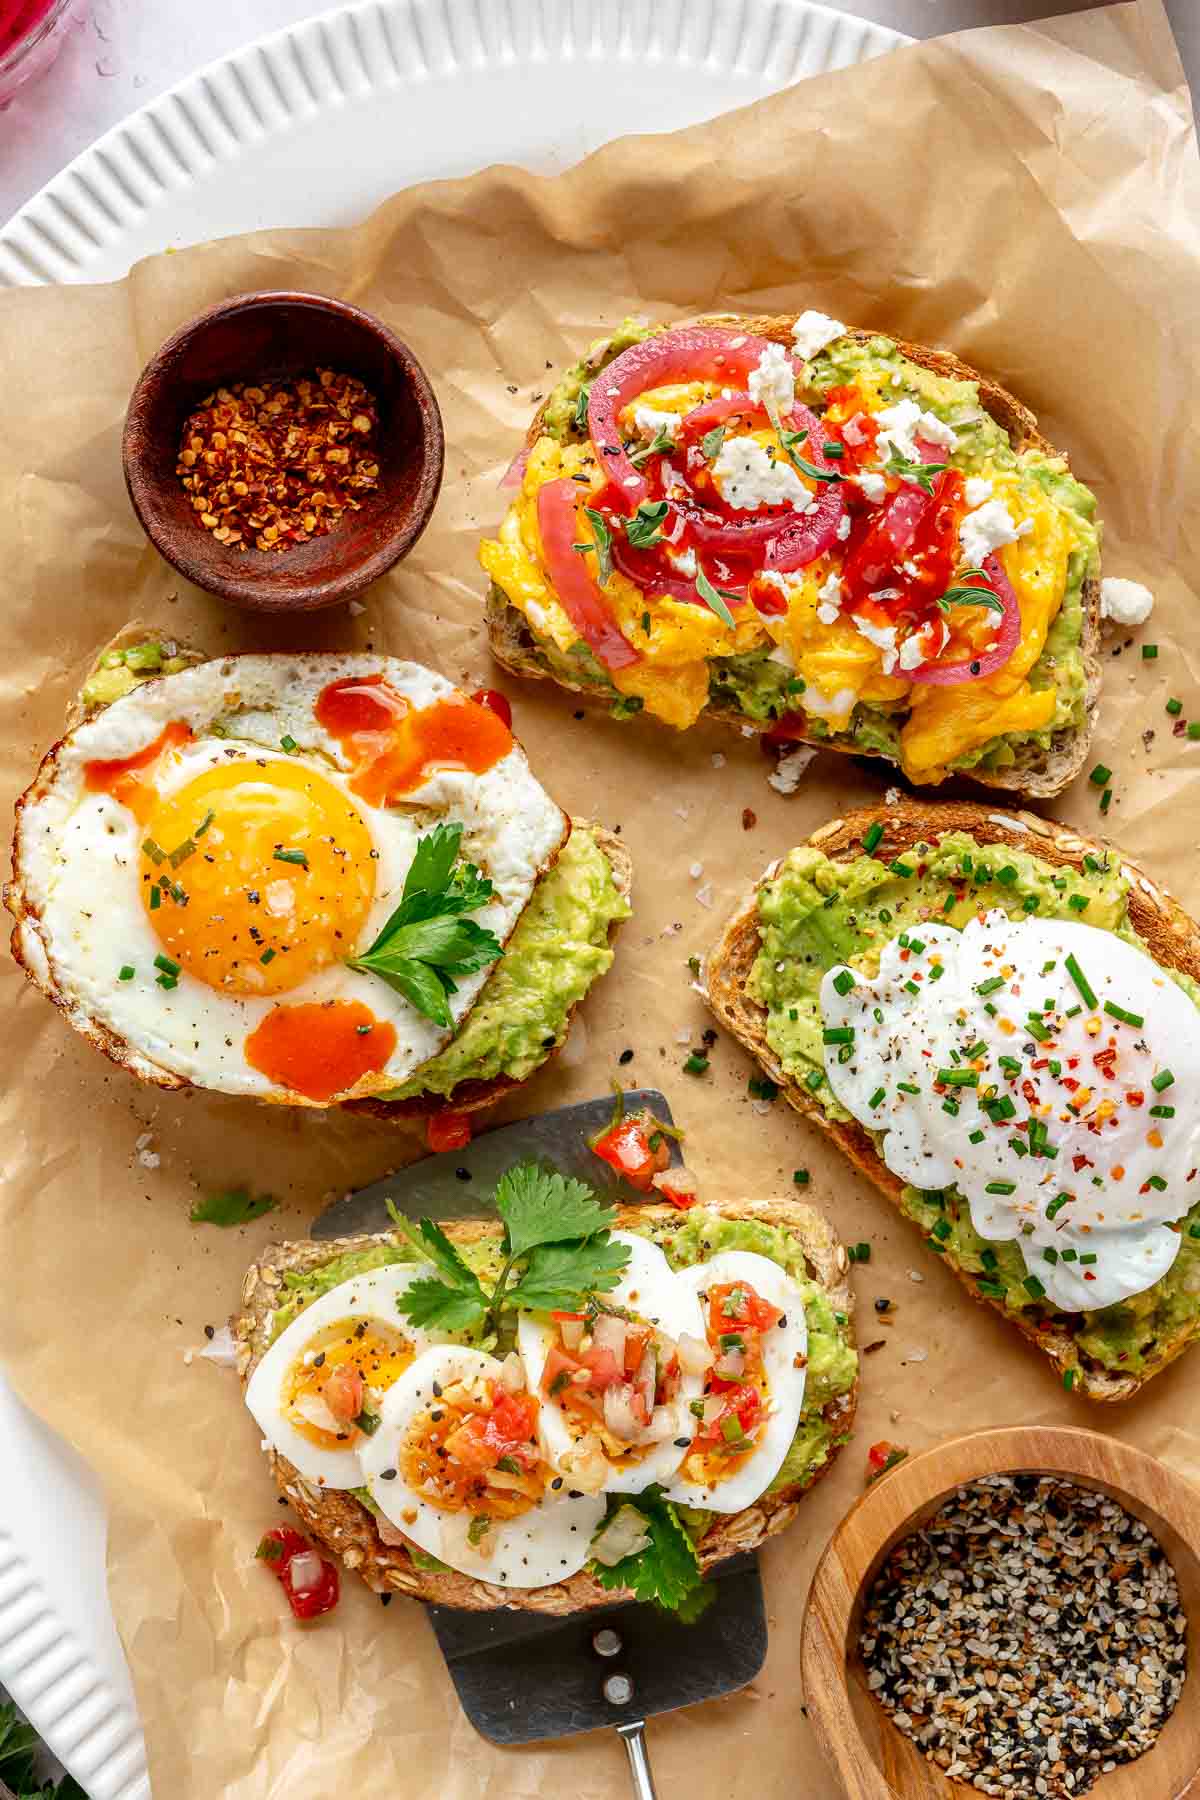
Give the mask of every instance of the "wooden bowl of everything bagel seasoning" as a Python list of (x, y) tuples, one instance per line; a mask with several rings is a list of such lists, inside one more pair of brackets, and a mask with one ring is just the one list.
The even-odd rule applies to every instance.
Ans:
[(1031, 1800), (1176, 1800), (1200, 1786), (1200, 1489), (1152, 1457), (1097, 1433), (1071, 1428), (1018, 1427), (973, 1433), (904, 1461), (868, 1490), (839, 1526), (818, 1565), (805, 1611), (801, 1671), (807, 1714), (849, 1800), (969, 1800), (981, 1793)]
[(357, 308), (319, 294), (275, 291), (244, 295), (219, 303), (177, 331), (151, 359), (133, 390), (123, 434), (123, 464), (130, 499), (143, 529), (160, 554), (191, 582), (244, 608), (274, 612), (315, 610), (351, 599), (409, 552), (428, 523), (440, 489), (444, 456), (443, 426), (431, 384), (411, 351), (384, 323)]

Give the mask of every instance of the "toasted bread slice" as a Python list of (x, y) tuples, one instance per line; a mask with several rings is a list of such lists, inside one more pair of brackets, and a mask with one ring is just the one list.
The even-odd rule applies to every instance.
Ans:
[[(922, 842), (936, 842), (947, 833), (964, 830), (982, 844), (1003, 843), (1057, 866), (1081, 867), (1086, 854), (1101, 858), (1115, 854), (1130, 883), (1128, 916), (1147, 953), (1157, 962), (1200, 980), (1200, 928), (1167, 892), (1118, 851), (1054, 821), (1024, 811), (1006, 816), (970, 803), (927, 804), (903, 798), (887, 809), (858, 809), (823, 826), (806, 841), (834, 860), (849, 861), (863, 854), (862, 835), (877, 821), (885, 831), (873, 854), (888, 862)], [(856, 1121), (830, 1120), (811, 1091), (782, 1071), (765, 1036), (766, 1011), (746, 994), (747, 982), (760, 946), (757, 905), (757, 888), (775, 873), (774, 863), (734, 912), (708, 956), (702, 979), (704, 997), (718, 1021), (750, 1052), (793, 1107), (820, 1128), (862, 1174), (899, 1208), (904, 1185), (883, 1163), (868, 1132)], [(1128, 1399), (1200, 1335), (1200, 1319), (1159, 1342), (1143, 1374), (1119, 1374), (1089, 1363), (1079, 1353), (1065, 1315), (1052, 1314), (1050, 1327), (1041, 1330), (1031, 1317), (1010, 1311), (1003, 1300), (980, 1291), (977, 1277), (947, 1251), (940, 1259), (956, 1273), (975, 1299), (998, 1310), (1061, 1370), (1076, 1369), (1075, 1390), (1098, 1402)]]
[[(279, 1488), (305, 1527), (378, 1592), (397, 1592), (470, 1611), (507, 1607), (561, 1616), (631, 1597), (602, 1587), (585, 1568), (565, 1582), (534, 1589), (504, 1588), (452, 1570), (419, 1568), (403, 1541), (385, 1541), (374, 1515), (349, 1491), (322, 1491), (305, 1481), (282, 1455), (268, 1449), (267, 1458)], [(752, 1506), (736, 1514), (716, 1515), (698, 1545), (701, 1566), (707, 1573), (733, 1555), (754, 1548), (792, 1522), (800, 1495), (830, 1468), (853, 1424), (858, 1392), (858, 1377), (851, 1388), (828, 1403), (822, 1414), (833, 1435), (828, 1457), (805, 1481), (764, 1495)], [(272, 1316), (285, 1271), (303, 1272), (372, 1244), (373, 1238), (361, 1236), (319, 1243), (308, 1240), (274, 1246), (248, 1270), (242, 1290), (242, 1311), (230, 1322), (237, 1347), (237, 1367), (244, 1386), (270, 1342)], [(835, 1309), (846, 1318), (846, 1331), (853, 1343), (853, 1303), (846, 1252), (821, 1214), (797, 1200), (785, 1198), (708, 1202), (704, 1210), (729, 1218), (753, 1219), (788, 1231), (802, 1245), (809, 1277), (823, 1289)], [(627, 1228), (648, 1217), (681, 1222), (682, 1215), (669, 1205), (619, 1207), (616, 1225)], [(449, 1236), (460, 1244), (500, 1233), (499, 1221), (460, 1221), (443, 1226)], [(388, 1524), (388, 1540), (400, 1538)]]
[[(347, 1102), (342, 1110), (367, 1114), (389, 1123), (417, 1127), (440, 1115), (470, 1113), (486, 1109), (524, 1084), (512, 1076), (499, 1075), (488, 1079), (460, 1083), (448, 1096), (418, 1095), (396, 1102), (373, 1098)], [(612, 870), (614, 883), (619, 894), (628, 902), (632, 892), (633, 869), (631, 857), (622, 839), (606, 829), (585, 820), (576, 819), (572, 829), (590, 831)], [(568, 1014), (562, 1040), (548, 1051), (539, 1068), (559, 1053), (569, 1034), (578, 1002)], [(622, 921), (617, 920), (610, 926), (609, 941), (613, 941)]]
[[(1077, 776), (1086, 762), (1100, 691), (1100, 583), (1091, 576), (1084, 583), (1081, 649), (1085, 668), (1085, 721), (1082, 727), (1058, 732), (1047, 751), (1032, 743), (1018, 746), (1013, 764), (999, 770), (973, 769), (961, 772), (975, 783), (1032, 797), (1049, 797), (1058, 794)], [(896, 347), (906, 358), (940, 376), (977, 383), (982, 407), (1007, 432), (1015, 451), (1035, 449), (1046, 455), (1061, 455), (1039, 431), (1035, 415), (1008, 391), (949, 352), (895, 338)], [(591, 703), (609, 706), (612, 697), (583, 682), (573, 682), (545, 659), (524, 617), (493, 582), (486, 600), (486, 622), (493, 655), (508, 671), (527, 678), (552, 680)], [(797, 314), (738, 317), (737, 324), (746, 331), (790, 346)], [(700, 717), (760, 735), (771, 727), (733, 707), (707, 707)], [(893, 758), (853, 743), (815, 735), (796, 739), (785, 748), (801, 743), (849, 755), (877, 757), (894, 765)], [(526, 445), (531, 447), (543, 431), (544, 402), (527, 432)], [(852, 329), (845, 336), (865, 343), (878, 333)], [(728, 315), (686, 323), (728, 324)]]

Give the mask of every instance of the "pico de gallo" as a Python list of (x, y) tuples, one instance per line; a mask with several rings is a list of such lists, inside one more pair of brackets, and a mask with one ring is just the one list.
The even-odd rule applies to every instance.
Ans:
[(590, 1149), (638, 1192), (657, 1195), (683, 1211), (697, 1204), (698, 1194), (694, 1179), (683, 1166), (671, 1166), (671, 1140), (682, 1141), (682, 1131), (659, 1120), (647, 1107), (627, 1116), (624, 1109), (624, 1095), (618, 1087), (613, 1117), (608, 1126), (588, 1139)]
[(598, 1462), (627, 1466), (638, 1461), (651, 1446), (672, 1439), (681, 1427), (675, 1406), (684, 1369), (694, 1370), (696, 1355), (704, 1356), (705, 1347), (696, 1340), (676, 1340), (627, 1309), (610, 1305), (596, 1298), (581, 1312), (554, 1311), (551, 1316), (554, 1333), (543, 1365), (541, 1395), (561, 1408), (578, 1446), (593, 1451)]
[(981, 408), (976, 384), (931, 374), (891, 345), (826, 321), (833, 334), (814, 353), (798, 322), (796, 344), (723, 324), (624, 333), (569, 376), (546, 413), (546, 427), (519, 471), (520, 489), (497, 538), (482, 545), (481, 561), (556, 672), (611, 690), (620, 712), (641, 708), (682, 729), (710, 706), (737, 706), (782, 744), (806, 736), (852, 736), (895, 757), (914, 779), (941, 780), (951, 764), (1001, 752), (994, 740), (1045, 736), (1082, 717), (1081, 584), (1098, 566), (1092, 498), (1057, 457), (1014, 449), (1005, 430)]
[(261, 1540), (255, 1554), (278, 1579), (294, 1617), (302, 1622), (332, 1611), (339, 1602), (340, 1586), (337, 1565), (321, 1555), (305, 1537), (291, 1527), (282, 1526), (269, 1529)]
[(770, 1393), (763, 1353), (763, 1336), (782, 1321), (782, 1311), (760, 1295), (747, 1280), (716, 1284), (708, 1289), (706, 1326), (710, 1358), (704, 1396), (691, 1404), (697, 1421), (693, 1443), (681, 1469), (682, 1478), (697, 1485), (711, 1485), (739, 1468), (755, 1450), (769, 1415)]
[(503, 1366), (510, 1383), (485, 1376), (458, 1379), (444, 1386), (429, 1407), (415, 1418), (403, 1441), (397, 1465), (407, 1488), (444, 1512), (471, 1514), (470, 1541), (486, 1554), (489, 1523), (519, 1517), (541, 1501), (551, 1474), (542, 1457), (538, 1437), (538, 1399), (524, 1387), (524, 1374), (515, 1355)]

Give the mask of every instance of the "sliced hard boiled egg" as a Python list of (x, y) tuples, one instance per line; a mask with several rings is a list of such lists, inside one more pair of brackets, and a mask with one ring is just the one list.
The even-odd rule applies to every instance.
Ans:
[(697, 1424), (689, 1406), (702, 1392), (701, 1376), (680, 1365), (679, 1339), (704, 1340), (703, 1316), (695, 1291), (672, 1271), (661, 1249), (637, 1235), (617, 1231), (611, 1240), (628, 1248), (631, 1259), (617, 1288), (601, 1297), (599, 1310), (589, 1315), (520, 1315), (517, 1345), (531, 1389), (543, 1399), (540, 1417), (541, 1440), (548, 1461), (577, 1487), (593, 1493), (638, 1493), (652, 1483), (667, 1481), (681, 1463)]
[(275, 1340), (257, 1366), (246, 1389), (246, 1404), (272, 1447), (286, 1457), (307, 1480), (327, 1488), (346, 1489), (362, 1485), (360, 1452), (367, 1442), (384, 1396), (419, 1352), (446, 1340), (444, 1334), (420, 1329), (399, 1314), (396, 1301), (412, 1281), (435, 1272), (428, 1263), (378, 1267), (340, 1284), (309, 1305)]
[[(720, 1252), (706, 1262), (679, 1270), (677, 1280), (690, 1286), (703, 1301), (714, 1362), (704, 1403), (711, 1408), (715, 1429), (711, 1446), (694, 1445), (666, 1489), (667, 1498), (677, 1503), (721, 1513), (735, 1513), (756, 1502), (778, 1474), (796, 1434), (805, 1392), (807, 1348), (806, 1318), (801, 1290), (779, 1265), (761, 1255), (737, 1250)], [(739, 1287), (765, 1302), (781, 1316), (765, 1330), (736, 1329), (739, 1309), (751, 1316), (752, 1301), (738, 1302)], [(714, 1381), (731, 1398), (727, 1415), (734, 1428), (727, 1434), (721, 1431)], [(741, 1389), (755, 1389), (759, 1399), (740, 1402), (746, 1426), (739, 1417), (737, 1396)], [(731, 1283), (733, 1295), (720, 1300), (720, 1291)], [(717, 1313), (728, 1330), (714, 1326)]]
[(531, 1588), (566, 1580), (584, 1566), (605, 1507), (601, 1499), (573, 1491), (547, 1467), (537, 1440), (538, 1401), (528, 1392), (514, 1394), (505, 1385), (499, 1360), (461, 1345), (427, 1349), (402, 1375), (384, 1399), (380, 1426), (363, 1449), (362, 1466), (372, 1501), (414, 1546), (461, 1572), (504, 1587)]

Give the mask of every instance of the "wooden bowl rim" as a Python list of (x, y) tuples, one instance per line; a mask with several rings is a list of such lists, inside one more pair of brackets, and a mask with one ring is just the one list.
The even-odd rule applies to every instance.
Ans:
[[(864, 1492), (841, 1520), (820, 1557), (807, 1596), (801, 1634), (801, 1684), (807, 1713), (831, 1768), (841, 1775), (840, 1748), (852, 1745), (860, 1784), (852, 1793), (874, 1800), (897, 1800), (898, 1790), (887, 1780), (859, 1726), (850, 1695), (851, 1630), (864, 1584), (876, 1571), (885, 1551), (912, 1529), (915, 1516), (962, 1486), (992, 1474), (1039, 1473), (1069, 1477), (1110, 1491), (1163, 1531), (1177, 1534), (1200, 1563), (1200, 1486), (1147, 1452), (1099, 1432), (1076, 1426), (1012, 1426), (979, 1429), (917, 1453)], [(1154, 1800), (1171, 1800), (1190, 1792), (1200, 1768), (1198, 1764), (1173, 1795), (1155, 1795)], [(1200, 1677), (1190, 1656), (1177, 1713), (1185, 1706), (1188, 1684)], [(1146, 1772), (1157, 1752), (1160, 1739), (1150, 1751), (1125, 1768)], [(974, 1788), (951, 1782), (950, 1789), (970, 1796)], [(935, 1793), (931, 1771), (929, 1794)]]
[[(244, 292), (218, 301), (175, 329), (148, 359), (131, 390), (122, 433), (122, 465), (131, 505), (148, 540), (170, 566), (203, 591), (255, 611), (277, 613), (312, 611), (352, 599), (404, 557), (423, 533), (438, 498), (444, 470), (445, 440), (441, 411), (430, 378), (409, 345), (380, 318), (344, 300), (304, 289), (264, 289)], [(410, 505), (382, 535), (378, 547), (349, 570), (336, 570), (336, 532), (327, 537), (329, 566), (314, 571), (301, 592), (276, 591), (273, 564), (220, 572), (200, 551), (212, 548), (198, 543), (194, 554), (173, 524), (162, 517), (158, 498), (166, 480), (153, 470), (143, 448), (154, 407), (170, 379), (169, 366), (185, 346), (210, 327), (226, 319), (286, 305), (337, 316), (368, 333), (382, 345), (412, 391), (420, 418), (420, 461)]]

